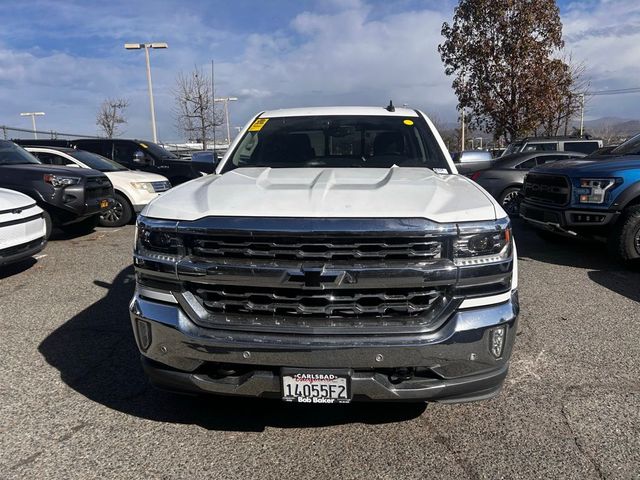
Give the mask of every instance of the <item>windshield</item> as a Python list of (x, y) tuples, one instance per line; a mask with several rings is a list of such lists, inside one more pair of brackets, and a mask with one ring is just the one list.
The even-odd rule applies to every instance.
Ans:
[(138, 142), (139, 145), (144, 149), (150, 152), (152, 156), (159, 158), (179, 159), (179, 157), (162, 147), (154, 143), (150, 142)]
[(223, 172), (240, 167), (301, 168), (324, 167), (349, 168), (359, 167), (372, 168), (389, 168), (393, 166), (437, 168), (449, 171), (449, 167), (441, 150), (425, 121), (418, 117), (405, 118), (400, 116), (299, 116), (256, 120), (245, 134), (224, 167)]
[(40, 164), (42, 163), (34, 156), (22, 148), (10, 141), (0, 140), (0, 165), (34, 164)]
[(508, 145), (508, 146), (504, 151), (501, 156), (505, 156), (513, 153), (517, 153), (521, 151), (523, 144), (521, 143), (512, 143)]
[(127, 168), (116, 162), (97, 154), (82, 150), (77, 150), (70, 153), (70, 155), (88, 167), (102, 172), (123, 171), (128, 170)]
[(615, 148), (609, 153), (612, 155), (640, 155), (640, 133)]

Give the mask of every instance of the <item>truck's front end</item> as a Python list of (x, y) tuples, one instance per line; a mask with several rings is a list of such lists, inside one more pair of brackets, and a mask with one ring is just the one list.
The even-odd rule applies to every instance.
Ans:
[[(455, 171), (437, 136), (420, 113), (407, 110), (375, 116), (357, 111), (348, 116), (322, 110), (311, 115), (272, 112), (251, 123), (219, 167), (218, 174), (179, 187), (152, 203), (138, 220), (134, 257), (137, 285), (130, 307), (132, 324), (145, 370), (154, 384), (171, 390), (278, 398), (307, 403), (339, 403), (354, 400), (459, 402), (489, 398), (498, 393), (505, 379), (515, 335), (518, 310), (517, 258), (508, 217), (486, 193)], [(292, 144), (310, 158), (293, 167)], [(402, 154), (410, 159), (406, 168), (398, 167)], [(270, 165), (267, 158), (276, 147), (280, 149)], [(301, 135), (311, 136), (312, 151), (308, 151), (308, 142)]]

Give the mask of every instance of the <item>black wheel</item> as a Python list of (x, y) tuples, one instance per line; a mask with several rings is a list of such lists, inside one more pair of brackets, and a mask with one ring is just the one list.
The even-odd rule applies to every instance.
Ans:
[(519, 187), (511, 187), (504, 190), (500, 196), (499, 202), (507, 214), (510, 216), (516, 217), (519, 216), (520, 206), (522, 199), (522, 189)]
[(126, 198), (122, 195), (116, 192), (114, 197), (115, 201), (114, 207), (101, 215), (99, 221), (101, 226), (108, 227), (120, 227), (129, 223), (133, 216), (133, 209)]
[(616, 259), (624, 263), (633, 262), (637, 262), (640, 258), (640, 205), (636, 205), (628, 208), (623, 212), (622, 216), (618, 221), (608, 241), (609, 253)]
[(90, 217), (79, 222), (67, 225), (61, 227), (63, 231), (70, 234), (74, 234), (81, 235), (89, 233), (93, 231), (99, 222), (99, 215), (94, 215)]
[(43, 218), (45, 222), (45, 240), (48, 240), (51, 234), (53, 227), (52, 220), (50, 215), (47, 211), (43, 211)]

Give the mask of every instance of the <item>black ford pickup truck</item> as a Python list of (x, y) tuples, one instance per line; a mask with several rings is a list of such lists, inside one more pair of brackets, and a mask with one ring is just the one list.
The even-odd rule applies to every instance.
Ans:
[(99, 215), (114, 206), (114, 194), (112, 184), (104, 174), (95, 170), (64, 167), (56, 167), (42, 164), (38, 159), (13, 142), (0, 140), (0, 187), (18, 191), (32, 197), (43, 210), (46, 223), (46, 238), (50, 235), (52, 226), (58, 226), (64, 230), (76, 233), (91, 231), (98, 223)]

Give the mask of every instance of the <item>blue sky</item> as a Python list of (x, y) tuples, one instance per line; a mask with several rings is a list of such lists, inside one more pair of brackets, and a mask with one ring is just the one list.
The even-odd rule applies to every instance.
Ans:
[[(0, 124), (29, 128), (30, 120), (18, 116), (21, 111), (45, 111), (47, 116), (38, 119), (39, 128), (90, 134), (96, 134), (95, 115), (100, 103), (107, 97), (126, 97), (130, 103), (125, 136), (149, 138), (150, 134), (144, 58), (141, 51), (124, 51), (124, 42), (166, 41), (170, 49), (151, 52), (159, 137), (168, 142), (182, 139), (175, 126), (172, 89), (178, 73), (192, 70), (195, 65), (209, 69), (212, 58), (216, 63), (216, 95), (237, 95), (241, 100), (231, 105), (232, 125), (241, 125), (255, 112), (265, 108), (337, 104), (385, 104), (390, 99), (419, 108), (444, 121), (455, 120), (455, 99), (436, 50), (442, 22), (450, 19), (456, 2), (449, 0), (342, 0), (126, 1), (4, 1), (0, 37)], [(594, 90), (640, 86), (640, 3), (636, 0), (590, 0), (560, 2), (568, 53), (587, 66), (587, 75)], [(609, 97), (595, 97), (588, 105), (587, 118), (607, 117), (640, 118), (640, 94)]]

